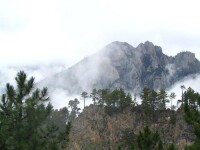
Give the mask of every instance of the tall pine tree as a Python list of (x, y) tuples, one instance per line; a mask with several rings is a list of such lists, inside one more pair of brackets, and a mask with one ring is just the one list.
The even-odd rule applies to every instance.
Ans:
[[(5, 150), (34, 150), (51, 149), (55, 149), (59, 148), (59, 145), (58, 135), (55, 134), (57, 127), (53, 125), (49, 125), (46, 121), (48, 120), (49, 116), (52, 111), (52, 106), (49, 102), (49, 98), (47, 94), (47, 88), (39, 89), (35, 89), (34, 84), (34, 78), (32, 77), (27, 81), (27, 76), (25, 72), (21, 71), (17, 75), (15, 79), (17, 84), (16, 88), (8, 83), (6, 86), (6, 92), (2, 95), (0, 105), (0, 149)], [(64, 136), (67, 137), (67, 135)]]

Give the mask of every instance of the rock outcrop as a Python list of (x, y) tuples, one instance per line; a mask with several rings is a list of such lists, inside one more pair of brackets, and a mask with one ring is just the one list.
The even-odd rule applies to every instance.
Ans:
[[(132, 132), (137, 135), (146, 125), (144, 122), (144, 115), (142, 110), (140, 106), (133, 108), (128, 108), (122, 112), (115, 113), (111, 115), (107, 114), (104, 107), (97, 106), (91, 105), (85, 108), (78, 118), (75, 119), (72, 125), (70, 136), (70, 148), (74, 150), (75, 149), (89, 149), (104, 150), (102, 149), (108, 150), (117, 149), (117, 146), (124, 135), (125, 131)], [(174, 111), (168, 110), (163, 111), (159, 111), (155, 112), (157, 116), (154, 116), (153, 120), (149, 121), (148, 125), (153, 132), (159, 131), (158, 132), (162, 140), (165, 145), (169, 145), (173, 143), (180, 149), (184, 149), (184, 146), (193, 143), (196, 137), (192, 128), (192, 127), (187, 124), (184, 119), (182, 110)]]
[(70, 68), (47, 79), (41, 82), (41, 84), (45, 84), (50, 88), (61, 88), (73, 94), (80, 94), (83, 90), (90, 91), (94, 88), (107, 88), (112, 89), (120, 87), (128, 91), (134, 92), (136, 93), (140, 92), (143, 87), (147, 86), (152, 89), (167, 88), (185, 77), (190, 75), (200, 73), (200, 62), (196, 59), (194, 54), (190, 52), (182, 52), (173, 57), (163, 54), (161, 47), (155, 45), (148, 41), (140, 44), (136, 48), (125, 42), (114, 42), (108, 45), (102, 50), (95, 54), (84, 59), (75, 65)]

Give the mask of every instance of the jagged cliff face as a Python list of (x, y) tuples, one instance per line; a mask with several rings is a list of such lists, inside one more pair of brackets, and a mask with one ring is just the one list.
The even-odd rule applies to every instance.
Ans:
[(191, 74), (195, 74), (200, 72), (200, 64), (193, 53), (187, 52), (183, 52), (178, 54), (174, 57), (170, 57), (162, 53), (161, 47), (153, 45), (153, 43), (146, 41), (148, 42), (142, 43), (135, 48), (127, 43), (125, 42), (114, 42), (108, 45), (101, 51), (91, 56), (86, 58), (78, 63), (67, 70), (56, 75), (51, 78), (44, 80), (48, 87), (61, 88), (66, 90), (71, 93), (78, 93), (78, 94), (84, 90), (89, 91), (94, 88), (109, 88), (111, 89), (121, 87), (128, 91), (139, 92), (145, 86), (155, 89), (164, 88), (168, 88), (176, 82)]
[[(74, 150), (75, 149), (79, 150), (80, 149), (84, 150), (89, 149), (103, 150), (102, 149), (108, 150), (117, 149), (117, 145), (118, 145), (123, 136), (129, 136), (126, 134), (124, 135), (125, 131), (133, 131), (134, 135), (140, 133), (138, 132), (143, 130), (146, 125), (144, 122), (144, 111), (141, 110), (140, 106), (133, 108), (128, 108), (122, 112), (115, 113), (111, 115), (105, 112), (105, 108), (97, 106), (92, 105), (85, 108), (78, 118), (76, 118), (72, 124), (72, 128), (70, 134), (70, 143), (69, 148)], [(192, 144), (196, 137), (194, 134), (192, 127), (187, 124), (184, 119), (183, 114), (181, 110), (175, 112), (170, 110), (166, 110), (164, 111), (159, 111), (155, 112), (156, 116), (153, 117), (153, 120), (148, 120), (148, 125), (152, 131), (156, 132), (157, 130), (163, 142), (163, 143), (168, 145), (173, 143), (180, 149), (184, 149), (184, 146), (187, 145)], [(172, 120), (172, 116), (174, 113), (174, 123)]]

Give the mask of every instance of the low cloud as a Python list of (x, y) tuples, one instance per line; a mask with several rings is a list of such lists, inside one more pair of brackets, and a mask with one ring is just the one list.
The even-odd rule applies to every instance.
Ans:
[[(76, 97), (80, 102), (79, 106), (82, 110), (83, 108), (83, 100), (80, 95), (81, 93), (78, 95), (70, 95), (65, 89), (61, 88), (57, 88), (52, 90), (50, 89), (49, 91), (50, 101), (53, 105), (55, 109), (64, 108), (62, 107), (67, 107), (68, 105), (69, 100), (74, 100)], [(200, 92), (200, 75), (196, 74), (185, 78), (182, 80), (174, 84), (171, 88), (167, 89), (168, 94), (172, 93), (170, 92), (175, 92), (176, 94), (176, 98), (174, 102), (173, 101), (173, 105), (177, 106), (177, 100), (180, 100), (181, 98), (182, 91), (180, 87), (183, 85), (187, 88), (190, 87), (194, 89), (195, 91)], [(20, 70), (24, 69), (24, 71), (28, 74), (29, 78), (30, 76), (34, 76), (36, 79), (36, 81), (39, 81), (45, 78), (61, 71), (65, 69), (66, 67), (62, 65), (55, 65), (53, 66), (30, 67), (24, 67), (20, 68)], [(19, 68), (17, 67), (2, 67), (0, 70), (0, 77), (1, 75), (0, 82), (0, 89), (1, 93), (4, 91), (6, 83), (10, 83), (14, 85), (15, 85), (15, 81), (14, 78), (19, 70)], [(90, 98), (86, 99), (86, 106), (90, 106), (88, 105), (92, 104), (92, 101)], [(141, 101), (139, 95), (137, 95), (137, 101), (140, 105)], [(170, 107), (170, 103), (169, 102), (168, 107)], [(86, 91), (90, 93), (92, 91)]]
[[(84, 102), (82, 97), (81, 96), (81, 92), (80, 95), (69, 95), (66, 90), (58, 88), (52, 91), (49, 91), (50, 101), (54, 107), (56, 109), (57, 109), (61, 108), (66, 107), (68, 106), (68, 102), (71, 100), (74, 100), (76, 97), (79, 101), (81, 103), (77, 106), (82, 110), (84, 107)], [(93, 103), (91, 98), (86, 98), (85, 101), (85, 105), (88, 106)]]
[[(25, 71), (26, 74), (27, 72), (28, 78), (34, 76), (35, 77), (35, 81), (36, 83), (39, 82), (45, 78), (49, 77), (66, 69), (68, 67), (62, 64), (53, 64), (55, 65), (51, 65), (31, 66), (16, 66), (11, 67), (7, 66), (3, 67), (0, 68), (0, 94), (3, 94), (5, 91), (6, 84), (9, 83), (15, 86), (16, 85), (15, 78), (18, 72), (21, 70)], [(49, 92), (50, 101), (54, 107), (54, 109), (59, 109), (65, 107), (69, 106), (68, 105), (69, 100), (73, 100), (76, 98), (80, 101), (79, 108), (83, 109), (83, 100), (80, 95), (69, 95), (69, 94), (65, 89), (59, 88), (49, 88), (48, 94)], [(90, 105), (92, 102), (93, 101), (89, 98), (87, 99), (86, 100), (86, 106)], [(44, 83), (42, 86), (46, 86)]]
[(9, 83), (15, 86), (16, 85), (15, 78), (18, 72), (21, 71), (25, 71), (25, 74), (26, 72), (28, 78), (32, 77), (32, 75), (35, 79), (35, 83), (36, 83), (42, 80), (47, 77), (52, 76), (52, 75), (64, 70), (65, 68), (66, 70), (66, 66), (62, 64), (51, 64), (53, 65), (49, 65), (31, 66), (1, 66), (0, 69), (0, 91), (1, 93), (4, 92), (6, 84)]
[(199, 74), (193, 75), (187, 77), (176, 83), (169, 89), (167, 90), (169, 95), (171, 92), (175, 92), (176, 96), (176, 102), (175, 100), (173, 104), (176, 106), (177, 104), (177, 100), (181, 100), (182, 95), (182, 91), (181, 86), (183, 85), (185, 86), (185, 90), (184, 91), (188, 89), (190, 87), (196, 91), (196, 92), (200, 92), (200, 75)]

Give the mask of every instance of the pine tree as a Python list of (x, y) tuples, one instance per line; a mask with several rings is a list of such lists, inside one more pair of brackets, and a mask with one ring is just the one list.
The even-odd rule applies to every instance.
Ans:
[(118, 92), (118, 100), (117, 101), (118, 105), (120, 108), (122, 110), (131, 105), (132, 101), (132, 97), (131, 97), (130, 93), (127, 93), (126, 95), (125, 91), (121, 88), (117, 90)]
[(70, 121), (69, 120), (69, 112), (67, 107), (64, 107), (60, 109), (53, 110), (48, 119), (47, 123), (51, 124), (50, 123), (54, 124), (59, 128), (58, 131), (59, 132), (64, 132), (65, 130), (66, 122)]
[(199, 93), (196, 93), (190, 86), (184, 94), (184, 100), (183, 98), (184, 103), (188, 104), (188, 106), (192, 109), (198, 109), (197, 105), (199, 96)]
[(119, 106), (122, 111), (126, 106), (126, 94), (122, 88), (121, 87), (118, 91), (119, 98), (118, 103)]
[(144, 87), (140, 95), (140, 97), (142, 100), (142, 105), (144, 108), (144, 110), (146, 110), (150, 108), (151, 104), (150, 105), (151, 94), (151, 90), (149, 88), (145, 87)]
[(167, 99), (168, 97), (167, 93), (165, 89), (160, 89), (159, 93), (158, 92), (158, 96), (159, 108), (161, 110), (166, 110), (166, 103), (167, 103), (170, 101)]
[(77, 117), (78, 114), (79, 116), (80, 111), (79, 113), (80, 109), (79, 107), (78, 109), (78, 104), (80, 103), (76, 97), (74, 100), (70, 100), (68, 103), (68, 108), (72, 109), (71, 110), (69, 117), (69, 120), (72, 121)]
[(184, 92), (185, 86), (183, 85), (181, 85), (182, 92), (181, 105), (183, 105), (184, 99)]
[(150, 104), (151, 96), (151, 90), (149, 88), (145, 87), (144, 87), (140, 95), (140, 96), (142, 100), (142, 104), (141, 104), (144, 110), (144, 116), (145, 114), (144, 118), (145, 116), (144, 120), (146, 124), (148, 123), (148, 119), (151, 108), (151, 102)]
[(129, 106), (133, 103), (131, 94), (129, 92), (127, 95), (126, 93), (125, 103), (125, 107), (128, 107)]
[(200, 114), (199, 110), (200, 106), (200, 94), (194, 91), (193, 89), (189, 88), (188, 89), (188, 90), (184, 92), (184, 115), (185, 119), (194, 129), (194, 133), (196, 134), (196, 138), (195, 143), (190, 146), (188, 146), (184, 149), (189, 150), (193, 150), (200, 149)]
[[(0, 149), (7, 150), (13, 149), (16, 150), (38, 150), (51, 148), (51, 142), (58, 143), (55, 133), (57, 127), (47, 124), (47, 120), (49, 116), (52, 111), (52, 106), (49, 102), (49, 96), (48, 98), (47, 88), (43, 88), (42, 90), (34, 88), (34, 78), (32, 77), (27, 81), (27, 76), (24, 71), (20, 71), (17, 75), (15, 79), (17, 84), (16, 83), (16, 88), (8, 83), (6, 86), (6, 92), (2, 96), (0, 104)], [(55, 135), (53, 139), (53, 135)]]
[(84, 102), (84, 109), (85, 107), (85, 99), (88, 98), (88, 93), (84, 91), (81, 93), (81, 97), (83, 98)]
[(104, 106), (105, 103), (107, 98), (108, 98), (109, 92), (109, 90), (107, 89), (99, 89), (97, 92), (99, 98), (98, 99), (98, 103), (100, 106)]
[(163, 145), (159, 135), (158, 132), (152, 133), (150, 129), (149, 130), (148, 126), (145, 127), (143, 132), (140, 131), (138, 137), (137, 136), (137, 141), (138, 149), (143, 150), (163, 150)]
[(155, 111), (156, 110), (158, 106), (157, 107), (158, 101), (157, 102), (158, 93), (156, 91), (152, 90), (150, 94), (150, 105), (152, 110)]
[(95, 89), (97, 88), (93, 89), (91, 94), (90, 95), (90, 99), (91, 97), (94, 104), (95, 105), (96, 105), (98, 100), (99, 100), (98, 93), (99, 92)]
[(105, 101), (106, 105), (109, 107), (115, 108), (118, 104), (119, 107), (119, 101), (120, 97), (119, 99), (120, 94), (119, 96), (119, 91), (120, 90), (116, 89), (111, 92), (107, 93), (107, 95)]

